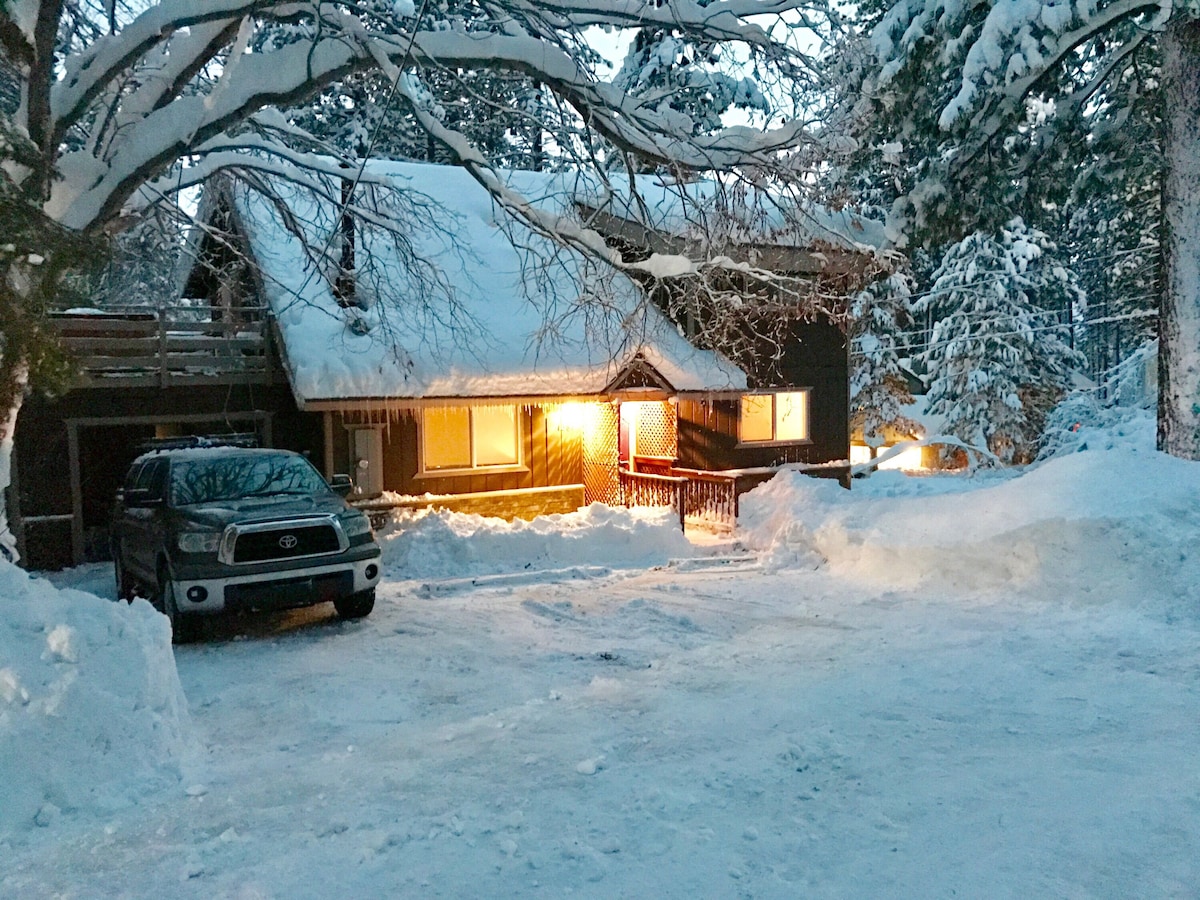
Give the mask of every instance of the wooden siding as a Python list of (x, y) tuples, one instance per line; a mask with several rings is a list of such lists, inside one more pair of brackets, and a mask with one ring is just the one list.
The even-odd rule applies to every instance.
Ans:
[(384, 491), (409, 495), (431, 494), (440, 495), (493, 492), (578, 484), (582, 482), (583, 468), (581, 442), (577, 434), (562, 431), (550, 425), (544, 407), (521, 407), (522, 467), (516, 471), (489, 471), (482, 469), (452, 474), (419, 474), (419, 434), (417, 413), (393, 415), (360, 412), (334, 413), (330, 416), (334, 469), (338, 472), (350, 472), (348, 428), (371, 423), (383, 423)]
[(738, 447), (739, 400), (735, 398), (706, 399), (683, 397), (678, 404), (679, 450), (678, 468), (716, 470), (769, 466), (791, 463), (817, 464), (849, 459), (849, 371), (846, 338), (839, 328), (828, 323), (810, 323), (797, 327), (798, 340), (783, 357), (756, 380), (758, 387), (809, 388), (809, 444)]
[(532, 520), (538, 516), (574, 512), (584, 505), (584, 486), (579, 483), (550, 487), (462, 494), (429, 498), (413, 498), (385, 504), (367, 501), (358, 505), (368, 512), (375, 527), (380, 527), (390, 520), (393, 510), (440, 509), (510, 519)]

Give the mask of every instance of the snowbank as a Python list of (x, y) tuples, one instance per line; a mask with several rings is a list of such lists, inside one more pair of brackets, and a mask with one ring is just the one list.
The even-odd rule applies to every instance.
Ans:
[(668, 510), (625, 510), (594, 504), (575, 513), (541, 516), (531, 521), (511, 521), (444, 511), (400, 514), (379, 534), (385, 568), (391, 578), (403, 579), (485, 575), (585, 565), (618, 568), (643, 567), (661, 564), (673, 557), (693, 555), (693, 549), (679, 529), (677, 518)]
[(897, 491), (849, 491), (792, 472), (781, 475), (742, 498), (741, 517), (745, 541), (766, 552), (768, 563), (778, 567), (818, 567), (880, 587), (994, 591), (1037, 585), (1079, 600), (1142, 602), (1148, 583), (1165, 589), (1157, 595), (1176, 598), (1184, 611), (1196, 607), (1190, 596), (1200, 579), (1200, 557), (1194, 538), (1200, 527), (1200, 465), (1153, 452), (1122, 448), (1074, 453), (1051, 460), (1009, 479), (915, 478), (906, 482), (914, 490), (928, 490), (919, 497)]
[(102, 813), (131, 804), (143, 793), (177, 779), (187, 710), (172, 654), (168, 621), (142, 600), (130, 605), (115, 603), (78, 590), (59, 589), (7, 563), (0, 562), (0, 836), (40, 825), (49, 826), (60, 812), (81, 809)]

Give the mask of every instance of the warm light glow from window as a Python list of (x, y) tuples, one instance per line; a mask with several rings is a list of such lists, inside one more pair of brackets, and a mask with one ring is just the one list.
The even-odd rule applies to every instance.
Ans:
[(796, 391), (771, 394), (744, 394), (741, 399), (740, 440), (745, 443), (762, 442), (788, 442), (803, 441), (809, 439), (808, 416), (808, 391)]
[(425, 410), (422, 417), (423, 469), (428, 471), (516, 465), (520, 462), (518, 409), (514, 406), (480, 406), (476, 407), (433, 407)]
[(775, 395), (775, 440), (782, 441), (806, 440), (808, 436), (807, 409), (807, 393), (798, 392), (796, 393), (783, 393)]
[(519, 460), (517, 442), (517, 410), (515, 406), (484, 406), (472, 408), (475, 466), (515, 465)]
[(443, 407), (426, 409), (423, 415), (424, 454), (424, 467), (428, 469), (465, 468), (471, 465), (470, 428), (469, 410), (465, 407)]
[(746, 442), (760, 442), (773, 440), (773, 410), (772, 395), (744, 395), (741, 399), (741, 441)]

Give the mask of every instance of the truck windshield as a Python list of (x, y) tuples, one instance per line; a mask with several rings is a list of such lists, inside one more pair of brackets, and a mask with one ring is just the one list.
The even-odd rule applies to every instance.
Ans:
[(282, 454), (247, 453), (243, 454), (224, 454), (174, 460), (171, 469), (171, 499), (174, 506), (283, 494), (318, 495), (330, 493), (326, 482), (309, 462), (301, 457)]

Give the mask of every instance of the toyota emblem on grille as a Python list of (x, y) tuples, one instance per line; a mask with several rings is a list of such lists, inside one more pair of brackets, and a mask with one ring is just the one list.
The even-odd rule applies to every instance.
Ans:
[(296, 536), (291, 534), (285, 534), (279, 538), (278, 543), (280, 547), (286, 550), (294, 549), (298, 545), (298, 540)]

